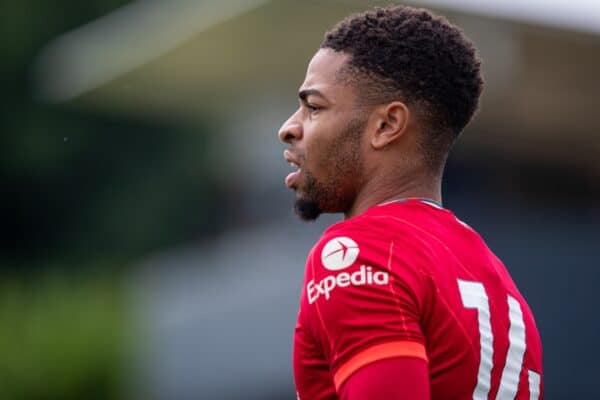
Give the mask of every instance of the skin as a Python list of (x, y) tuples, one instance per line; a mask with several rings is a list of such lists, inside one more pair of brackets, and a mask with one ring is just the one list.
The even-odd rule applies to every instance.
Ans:
[(341, 70), (350, 59), (350, 55), (330, 49), (319, 49), (309, 63), (305, 79), (299, 90), (300, 106), (281, 127), (278, 135), (280, 140), (289, 146), (284, 153), (285, 158), (300, 166), (300, 172), (286, 179), (286, 184), (296, 192), (295, 208), (300, 217), (307, 220), (316, 219), (321, 212), (342, 213), (348, 218), (358, 215), (374, 205), (397, 199), (414, 197), (431, 199), (441, 203), (441, 173), (433, 173), (428, 169), (419, 149), (418, 140), (422, 127), (410, 108), (400, 100), (376, 105), (365, 106), (361, 100), (360, 91), (356, 83), (348, 83), (348, 79), (339, 79)]

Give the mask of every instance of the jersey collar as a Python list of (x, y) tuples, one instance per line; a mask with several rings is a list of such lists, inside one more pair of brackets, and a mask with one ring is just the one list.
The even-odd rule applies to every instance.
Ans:
[(378, 206), (382, 206), (394, 203), (401, 203), (411, 201), (419, 201), (423, 203), (427, 204), (435, 208), (442, 209), (444, 209), (443, 208), (442, 204), (432, 199), (426, 198), (418, 198), (410, 197), (408, 198), (403, 198), (391, 200), (383, 203), (378, 204)]

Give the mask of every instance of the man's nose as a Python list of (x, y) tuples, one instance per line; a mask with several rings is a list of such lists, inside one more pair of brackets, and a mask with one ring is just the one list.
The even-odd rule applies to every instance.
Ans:
[(279, 140), (284, 143), (288, 144), (295, 140), (300, 140), (302, 136), (302, 127), (300, 123), (294, 119), (294, 115), (293, 115), (283, 124), (278, 133)]

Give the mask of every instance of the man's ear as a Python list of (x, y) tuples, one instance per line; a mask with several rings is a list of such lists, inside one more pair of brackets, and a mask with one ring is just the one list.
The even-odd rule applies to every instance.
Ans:
[(381, 149), (403, 136), (406, 131), (410, 116), (409, 108), (403, 103), (395, 100), (394, 102), (388, 103), (377, 108), (375, 113), (376, 117), (376, 127), (375, 132), (371, 139), (371, 146), (375, 149)]

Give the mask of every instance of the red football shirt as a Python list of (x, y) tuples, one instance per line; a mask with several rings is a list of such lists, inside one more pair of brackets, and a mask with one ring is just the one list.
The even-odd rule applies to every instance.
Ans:
[(359, 369), (375, 361), (397, 357), (416, 357), (428, 362), (431, 399), (500, 399), (537, 400), (543, 397), (541, 341), (531, 311), (500, 260), (492, 253), (478, 234), (448, 211), (429, 201), (411, 199), (372, 207), (363, 214), (336, 224), (327, 229), (308, 256), (294, 341), (294, 371), (298, 396), (302, 400), (337, 399), (343, 384)]

